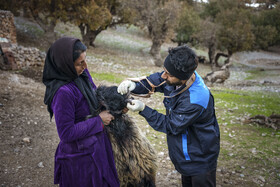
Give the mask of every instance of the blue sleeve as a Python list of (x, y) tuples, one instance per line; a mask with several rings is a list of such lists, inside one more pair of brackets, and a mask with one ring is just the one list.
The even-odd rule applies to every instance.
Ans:
[[(144, 79), (139, 82), (136, 83), (136, 87), (132, 92), (132, 93), (139, 94), (147, 94), (151, 88), (151, 87), (147, 81), (147, 80)], [(159, 73), (156, 73), (152, 74), (146, 78), (152, 83), (152, 84), (156, 86), (161, 84), (161, 83), (165, 80), (161, 78), (161, 76), (163, 72)], [(164, 86), (167, 84), (164, 84), (160, 86), (155, 88), (155, 92), (162, 92), (163, 94)]]
[(202, 107), (198, 105), (193, 105), (193, 106), (186, 109), (186, 107), (184, 111), (185, 112), (175, 111), (170, 111), (169, 115), (165, 115), (160, 113), (155, 110), (154, 110), (147, 106), (145, 108), (142, 112), (138, 113), (141, 115), (145, 118), (151, 127), (157, 131), (164, 132), (162, 133), (177, 135), (185, 131), (188, 126), (194, 124), (197, 119), (203, 111)]
[(97, 116), (81, 122), (75, 123), (75, 104), (74, 100), (75, 100), (73, 95), (65, 90), (59, 89), (53, 98), (52, 107), (54, 113), (57, 129), (58, 134), (62, 142), (70, 142), (90, 136), (102, 131), (103, 131), (102, 123), (101, 120), (100, 116)]

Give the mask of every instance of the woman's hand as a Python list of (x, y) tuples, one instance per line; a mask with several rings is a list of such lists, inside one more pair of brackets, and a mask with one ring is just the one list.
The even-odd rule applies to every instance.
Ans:
[(112, 120), (114, 120), (114, 116), (110, 114), (108, 110), (104, 111), (102, 111), (99, 115), (102, 120), (104, 125), (109, 125)]

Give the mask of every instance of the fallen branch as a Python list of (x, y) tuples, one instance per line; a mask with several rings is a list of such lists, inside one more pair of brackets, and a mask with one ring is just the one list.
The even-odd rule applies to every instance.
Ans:
[(248, 119), (250, 120), (248, 121), (271, 128), (273, 128), (275, 130), (279, 130), (280, 128), (280, 115), (278, 114), (273, 114), (268, 117), (263, 115), (257, 115)]

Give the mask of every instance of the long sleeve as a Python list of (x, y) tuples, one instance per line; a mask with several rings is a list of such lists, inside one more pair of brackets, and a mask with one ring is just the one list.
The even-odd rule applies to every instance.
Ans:
[[(77, 111), (76, 107), (77, 103), (75, 103), (77, 99), (75, 98), (75, 94), (72, 92), (66, 87), (61, 87), (54, 96), (52, 104), (52, 108), (55, 115), (55, 119), (57, 127), (58, 134), (62, 142), (70, 142), (90, 136), (99, 132), (103, 131), (103, 128), (101, 124), (101, 119), (99, 116), (88, 119), (88, 120), (75, 123), (76, 120), (75, 117), (79, 111)], [(83, 116), (84, 117), (87, 115)]]
[[(169, 115), (165, 115), (160, 113), (155, 110), (154, 110), (147, 106), (145, 108), (142, 112), (138, 113), (141, 115), (145, 118), (151, 127), (157, 131), (164, 132), (162, 133), (177, 135), (184, 132), (187, 127), (195, 122), (202, 112), (203, 111), (202, 107), (201, 107), (197, 105), (197, 106), (189, 108), (183, 111), (169, 111)], [(177, 107), (180, 108), (180, 106)]]
[[(132, 92), (136, 94), (146, 94), (148, 93), (148, 89), (151, 90), (151, 87), (147, 81), (147, 80), (143, 79), (145, 80), (141, 80), (141, 83), (139, 82), (136, 83), (136, 87)], [(165, 80), (161, 78), (161, 75), (163, 72), (159, 73), (156, 73), (152, 74), (146, 78), (152, 83), (152, 84), (156, 86), (161, 84), (161, 83)], [(163, 91), (165, 84), (164, 84), (160, 86), (155, 88), (155, 92), (163, 92)]]

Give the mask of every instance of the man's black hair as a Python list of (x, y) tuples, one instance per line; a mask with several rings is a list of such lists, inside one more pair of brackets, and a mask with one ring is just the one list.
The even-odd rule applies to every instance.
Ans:
[(198, 65), (197, 57), (194, 51), (186, 45), (182, 45), (184, 46), (179, 46), (174, 48), (170, 48), (168, 52), (169, 52), (170, 58), (171, 61), (174, 66), (175, 69), (181, 72), (190, 73), (190, 72), (193, 73), (194, 72)]

